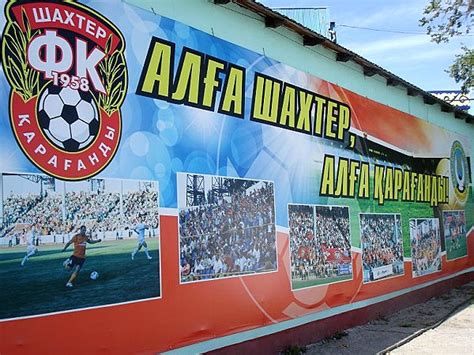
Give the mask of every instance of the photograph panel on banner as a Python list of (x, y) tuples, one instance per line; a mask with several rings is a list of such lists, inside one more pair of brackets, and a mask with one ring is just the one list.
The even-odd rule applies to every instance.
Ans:
[(272, 272), (277, 270), (276, 234), (275, 221), (275, 200), (274, 183), (270, 181), (233, 178), (212, 175), (178, 173), (179, 235), (180, 282), (185, 283)]
[(343, 281), (352, 280), (351, 240), (350, 233), (349, 208), (344, 206), (323, 206), (288, 204), (291, 273), (292, 289), (295, 290), (315, 286)]
[(441, 271), (441, 245), (439, 221), (439, 218), (423, 218), (421, 219), (412, 219), (409, 221), (412, 264), (412, 271), (413, 277), (417, 277)]
[(382, 280), (387, 278), (399, 276), (404, 274), (403, 249), (403, 243), (400, 214), (392, 214), (372, 213), (364, 214), (359, 214), (363, 271), (363, 282), (367, 283)]
[(0, 298), (0, 319), (6, 319), (74, 310), (161, 297), (159, 211), (159, 190), (157, 181), (128, 180), (93, 178), (80, 182), (65, 182), (42, 174), (2, 173), (2, 201), (3, 221), (0, 240), (0, 280), (2, 287)]
[(447, 259), (449, 261), (464, 257), (468, 255), (467, 244), (466, 231), (465, 212), (462, 210), (456, 210), (451, 211), (443, 211), (443, 221), (445, 244)]

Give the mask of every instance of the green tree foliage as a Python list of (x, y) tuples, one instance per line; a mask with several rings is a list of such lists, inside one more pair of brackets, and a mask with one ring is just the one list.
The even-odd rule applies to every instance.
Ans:
[(456, 55), (456, 59), (447, 71), (454, 79), (457, 83), (462, 82), (462, 90), (466, 93), (469, 89), (474, 88), (474, 76), (473, 72), (474, 64), (474, 49), (470, 49), (464, 45), (461, 49), (462, 53)]
[[(426, 28), (427, 34), (431, 36), (432, 41), (439, 43), (448, 43), (452, 37), (469, 36), (473, 25), (474, 5), (474, 0), (431, 0), (425, 7), (422, 19), (420, 21), (421, 26)], [(454, 62), (446, 72), (451, 75), (457, 83), (461, 83), (461, 88), (463, 92), (467, 92), (474, 87), (474, 76), (473, 72), (474, 64), (474, 50), (466, 46), (462, 46), (460, 54), (457, 54)]]

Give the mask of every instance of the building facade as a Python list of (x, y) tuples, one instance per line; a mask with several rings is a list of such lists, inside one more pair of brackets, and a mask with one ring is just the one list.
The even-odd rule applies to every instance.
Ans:
[[(292, 344), (302, 345), (424, 299), (472, 279), (474, 266), (472, 172), (474, 118), (339, 45), (253, 0), (121, 1), (16, 1), (6, 3), (0, 76), (0, 155), (2, 228), (0, 234), (1, 285), (0, 319), (1, 353), (79, 353), (104, 350), (115, 353), (279, 351)], [(77, 331), (88, 341), (76, 342), (69, 337)]]

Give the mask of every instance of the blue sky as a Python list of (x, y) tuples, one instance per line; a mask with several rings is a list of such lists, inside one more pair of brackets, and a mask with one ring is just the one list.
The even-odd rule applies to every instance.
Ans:
[[(456, 53), (460, 52), (461, 42), (471, 47), (474, 43), (474, 36), (455, 39), (447, 44), (438, 44), (431, 42), (424, 29), (418, 25), (418, 20), (422, 17), (423, 9), (429, 0), (403, 0), (393, 1), (371, 0), (350, 1), (346, 0), (259, 0), (268, 7), (301, 7), (324, 6), (329, 8), (329, 19), (336, 22), (336, 26), (338, 43), (397, 75), (409, 82), (427, 91), (436, 90), (459, 90), (460, 86), (445, 71), (453, 61)], [(410, 32), (410, 34), (371, 31), (345, 27), (340, 25), (354, 26), (393, 31)]]

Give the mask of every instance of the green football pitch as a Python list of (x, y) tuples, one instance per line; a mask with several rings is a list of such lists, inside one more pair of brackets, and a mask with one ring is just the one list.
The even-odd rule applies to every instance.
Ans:
[(459, 243), (453, 248), (451, 248), (451, 238), (446, 238), (446, 244), (447, 260), (453, 260), (467, 255), (467, 243), (465, 235), (464, 237), (459, 237)]
[[(101, 242), (87, 247), (87, 258), (73, 288), (69, 289), (65, 285), (70, 275), (64, 268), (62, 264), (72, 253), (72, 244), (66, 252), (62, 252), (63, 245), (39, 246), (39, 253), (31, 257), (22, 268), (20, 264), (22, 259), (25, 255), (26, 247), (0, 248), (0, 319), (34, 315), (124, 302), (160, 296), (159, 243), (158, 239), (147, 239), (149, 249), (152, 260), (147, 259), (143, 250), (136, 254), (135, 260), (131, 261), (131, 252), (135, 247), (137, 243), (136, 239)], [(89, 278), (90, 273), (95, 270), (99, 273), (99, 277), (96, 281)]]
[(292, 286), (293, 290), (309, 287), (327, 284), (342, 281), (350, 280), (352, 279), (352, 275), (348, 275), (344, 276), (334, 277), (325, 278), (321, 278), (309, 280), (292, 280)]

